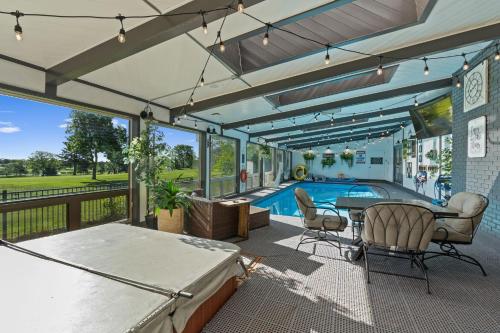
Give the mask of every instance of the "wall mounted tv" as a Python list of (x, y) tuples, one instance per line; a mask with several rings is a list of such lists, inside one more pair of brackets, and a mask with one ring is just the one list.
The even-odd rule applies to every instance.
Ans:
[(445, 95), (424, 104), (411, 110), (410, 113), (416, 136), (418, 139), (422, 139), (449, 134), (452, 132), (452, 103), (450, 95)]

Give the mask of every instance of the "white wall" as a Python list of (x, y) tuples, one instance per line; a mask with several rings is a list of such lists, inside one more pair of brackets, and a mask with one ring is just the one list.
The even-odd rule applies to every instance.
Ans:
[[(334, 178), (340, 173), (344, 173), (346, 177), (353, 177), (361, 179), (373, 179), (393, 181), (393, 141), (392, 137), (388, 137), (381, 139), (377, 139), (367, 144), (366, 140), (332, 145), (328, 146), (335, 154), (336, 163), (331, 167), (327, 167), (323, 168), (321, 164), (322, 154), (326, 150), (327, 146), (314, 147), (313, 149), (316, 153), (316, 157), (312, 162), (312, 167), (309, 172), (316, 176), (324, 176)], [(366, 151), (366, 160), (365, 164), (358, 164), (354, 161), (353, 165), (350, 169), (346, 163), (341, 161), (339, 155), (345, 148), (347, 144), (352, 151), (361, 150)], [(302, 156), (303, 151), (299, 152), (295, 151), (292, 156), (292, 170), (299, 164), (306, 164)], [(370, 164), (371, 157), (383, 157), (383, 165), (374, 165)]]

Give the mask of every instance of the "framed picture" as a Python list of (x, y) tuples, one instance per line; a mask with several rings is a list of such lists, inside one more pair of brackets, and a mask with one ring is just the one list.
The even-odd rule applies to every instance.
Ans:
[(366, 162), (366, 151), (356, 151), (355, 160), (357, 165), (358, 164), (365, 164)]
[(486, 156), (486, 116), (483, 116), (469, 121), (468, 126), (468, 158), (478, 158)]
[(488, 102), (488, 60), (484, 60), (484, 61), (475, 67), (467, 73), (464, 77), (464, 112), (467, 112), (485, 104)]

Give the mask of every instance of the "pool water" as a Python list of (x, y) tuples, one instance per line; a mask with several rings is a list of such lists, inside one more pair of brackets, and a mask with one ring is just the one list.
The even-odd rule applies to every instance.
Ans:
[[(294, 189), (299, 187), (305, 190), (311, 197), (313, 201), (326, 201), (335, 203), (337, 197), (348, 196), (349, 189), (353, 188), (353, 184), (322, 183), (302, 182), (290, 186), (285, 189), (267, 197), (258, 200), (253, 202), (252, 205), (263, 208), (270, 208), (270, 214), (290, 216), (300, 216), (295, 200), (294, 193)], [(351, 197), (380, 197), (369, 185), (364, 186), (357, 186), (351, 193)]]

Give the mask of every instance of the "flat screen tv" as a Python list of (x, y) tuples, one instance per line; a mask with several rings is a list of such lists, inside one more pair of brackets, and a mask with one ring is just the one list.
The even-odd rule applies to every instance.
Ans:
[(449, 134), (452, 132), (452, 103), (450, 94), (433, 100), (411, 110), (410, 113), (416, 136), (418, 139), (422, 139)]

